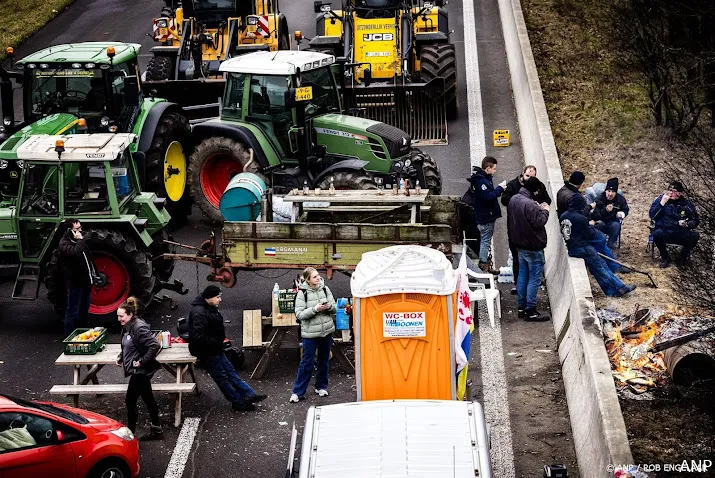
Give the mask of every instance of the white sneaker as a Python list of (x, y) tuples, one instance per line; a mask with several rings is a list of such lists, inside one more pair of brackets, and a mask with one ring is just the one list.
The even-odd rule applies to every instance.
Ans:
[(298, 403), (300, 399), (298, 395), (296, 394), (292, 394), (289, 400), (289, 403)]
[(316, 389), (315, 392), (320, 397), (324, 397), (328, 396), (328, 391), (325, 389)]

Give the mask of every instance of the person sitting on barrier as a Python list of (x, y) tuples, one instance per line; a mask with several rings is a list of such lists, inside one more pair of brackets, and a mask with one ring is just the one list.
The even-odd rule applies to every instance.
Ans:
[(604, 193), (596, 200), (596, 206), (591, 215), (592, 222), (596, 229), (602, 232), (608, 236), (608, 247), (612, 249), (615, 247), (620, 235), (622, 220), (629, 214), (629, 208), (626, 200), (622, 195), (618, 193), (618, 178), (612, 178), (607, 181)]
[(699, 239), (699, 233), (694, 230), (699, 224), (699, 217), (694, 204), (683, 197), (684, 187), (682, 183), (674, 180), (669, 183), (668, 190), (656, 198), (652, 204), (649, 213), (654, 244), (658, 248), (661, 258), (660, 268), (670, 267), (671, 261), (667, 248), (667, 244), (676, 244), (684, 246), (677, 262), (681, 264), (686, 263), (692, 249), (696, 246)]
[(336, 301), (316, 269), (309, 267), (303, 271), (302, 278), (295, 301), (295, 312), (296, 320), (300, 323), (302, 343), (302, 355), (289, 403), (296, 403), (304, 398), (313, 373), (315, 362), (315, 354), (317, 349), (317, 369), (315, 383), (315, 392), (320, 397), (327, 396), (330, 351), (332, 344), (332, 335), (335, 330)]
[(594, 237), (598, 231), (590, 224), (588, 219), (583, 213), (586, 202), (585, 198), (579, 194), (574, 194), (569, 200), (569, 209), (560, 216), (561, 232), (567, 246), (569, 257), (583, 258), (587, 268), (599, 284), (604, 293), (608, 296), (621, 297), (636, 289), (636, 285), (626, 285), (610, 270), (607, 264), (608, 261), (602, 258), (592, 244)]
[[(559, 217), (569, 209), (569, 200), (574, 195), (581, 195), (580, 188), (583, 184), (585, 180), (585, 175), (579, 171), (574, 171), (561, 189), (557, 193), (557, 213)], [(588, 215), (590, 212), (585, 206), (584, 210), (584, 214)]]
[(256, 410), (254, 404), (268, 398), (266, 394), (258, 394), (244, 381), (240, 378), (224, 352), (224, 341), (226, 337), (223, 317), (218, 308), (221, 302), (221, 289), (215, 285), (209, 285), (204, 290), (192, 303), (192, 308), (189, 315), (189, 349), (191, 354), (203, 361), (209, 374), (216, 383), (226, 399), (230, 401), (234, 411), (251, 411)]

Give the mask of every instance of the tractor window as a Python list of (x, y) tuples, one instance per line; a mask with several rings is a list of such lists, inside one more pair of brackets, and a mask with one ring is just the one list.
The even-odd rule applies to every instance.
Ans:
[(279, 116), (285, 118), (292, 118), (291, 109), (286, 107), (285, 102), (285, 94), (288, 90), (290, 86), (290, 77), (284, 76), (265, 76), (253, 75), (251, 79), (249, 109), (249, 114), (255, 116), (268, 116), (272, 117)]
[(121, 204), (123, 200), (131, 195), (132, 191), (132, 181), (130, 180), (129, 157), (129, 150), (125, 150), (122, 154), (118, 156), (115, 160), (110, 163), (114, 186), (117, 196), (117, 202)]
[(82, 116), (102, 115), (107, 104), (103, 86), (102, 73), (100, 69), (68, 69), (59, 68), (51, 70), (46, 69), (33, 71), (30, 91), (32, 108), (31, 114), (41, 116), (57, 113), (70, 113)]
[(236, 0), (193, 0), (195, 10), (214, 9), (231, 9), (235, 10), (236, 6)]
[(64, 167), (65, 189), (65, 205), (64, 209), (65, 215), (100, 214), (111, 214), (105, 174), (105, 163), (82, 163), (66, 163)]
[(240, 119), (242, 114), (243, 97), (245, 82), (249, 76), (245, 74), (237, 73), (239, 74), (233, 73), (228, 75), (228, 84), (226, 90), (226, 99), (225, 99), (222, 113), (229, 117)]
[(301, 73), (301, 87), (312, 87), (313, 98), (306, 101), (305, 110), (306, 119), (322, 114), (339, 111), (339, 102), (330, 67), (323, 67)]
[(26, 165), (24, 181), (20, 202), (20, 213), (24, 216), (43, 216), (48, 217), (57, 216), (59, 212), (58, 179), (57, 170), (57, 166), (30, 163)]

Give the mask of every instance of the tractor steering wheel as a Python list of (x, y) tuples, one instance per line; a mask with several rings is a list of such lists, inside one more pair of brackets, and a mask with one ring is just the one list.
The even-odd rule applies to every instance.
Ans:
[(57, 196), (57, 192), (53, 189), (49, 188), (45, 188), (43, 192), (33, 197), (30, 203), (30, 209), (31, 209), (46, 215), (54, 215), (57, 211), (57, 206), (52, 202)]

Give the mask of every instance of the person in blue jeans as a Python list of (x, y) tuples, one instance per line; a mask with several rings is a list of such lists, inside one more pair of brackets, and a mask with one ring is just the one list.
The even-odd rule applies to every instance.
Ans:
[(589, 271), (594, 277), (603, 291), (608, 296), (620, 297), (629, 293), (636, 289), (636, 285), (625, 285), (608, 267), (605, 260), (599, 256), (597, 251), (592, 244), (593, 237), (597, 232), (583, 212), (586, 199), (579, 195), (574, 195), (569, 200), (568, 204), (569, 210), (560, 216), (561, 232), (566, 244), (569, 256), (583, 259)]
[(68, 219), (64, 222), (67, 228), (59, 242), (58, 251), (67, 293), (64, 326), (64, 334), (68, 337), (76, 328), (87, 326), (91, 295), (94, 277), (97, 275), (91, 252), (83, 236), (82, 225), (78, 219)]
[(656, 198), (651, 205), (649, 213), (652, 224), (652, 232), (654, 243), (660, 253), (661, 259), (660, 268), (668, 268), (672, 262), (668, 251), (667, 244), (678, 244), (683, 246), (678, 265), (686, 264), (691, 251), (698, 243), (700, 236), (696, 229), (699, 224), (699, 217), (695, 205), (684, 197), (684, 185), (679, 181), (671, 181), (666, 192)]
[(544, 263), (544, 250), (547, 244), (547, 236), (545, 226), (548, 220), (550, 207), (546, 202), (538, 203), (533, 199), (543, 185), (536, 177), (532, 176), (527, 179), (517, 194), (513, 196), (509, 202), (507, 218), (512, 243), (516, 247), (519, 264), (519, 271), (517, 279), (517, 297), (519, 317), (529, 321), (544, 321), (549, 320), (549, 316), (542, 316), (536, 309), (536, 300), (543, 273)]
[(227, 400), (231, 402), (234, 411), (251, 411), (256, 410), (254, 404), (267, 398), (266, 394), (258, 394), (244, 381), (237, 374), (233, 366), (224, 353), (224, 341), (226, 337), (223, 317), (218, 308), (221, 302), (221, 289), (215, 285), (209, 285), (204, 290), (192, 303), (192, 307), (189, 317), (189, 351), (201, 361)]
[(289, 402), (296, 403), (300, 400), (304, 399), (315, 367), (315, 354), (317, 350), (317, 369), (315, 383), (315, 393), (320, 397), (328, 396), (328, 381), (330, 350), (332, 345), (332, 335), (335, 329), (336, 302), (331, 292), (315, 268), (309, 267), (303, 271), (302, 278), (295, 301), (295, 311), (296, 319), (300, 324), (303, 349), (300, 363)]
[(493, 177), (497, 169), (497, 160), (490, 156), (485, 156), (480, 167), (475, 167), (472, 175), (468, 179), (475, 197), (475, 201), (473, 205), (476, 218), (477, 227), (480, 233), (479, 267), (485, 272), (496, 274), (500, 273), (492, 268), (489, 259), (489, 249), (494, 231), (495, 222), (501, 215), (501, 210), (498, 200), (506, 187), (506, 181), (502, 181), (498, 186), (494, 187), (493, 182)]

